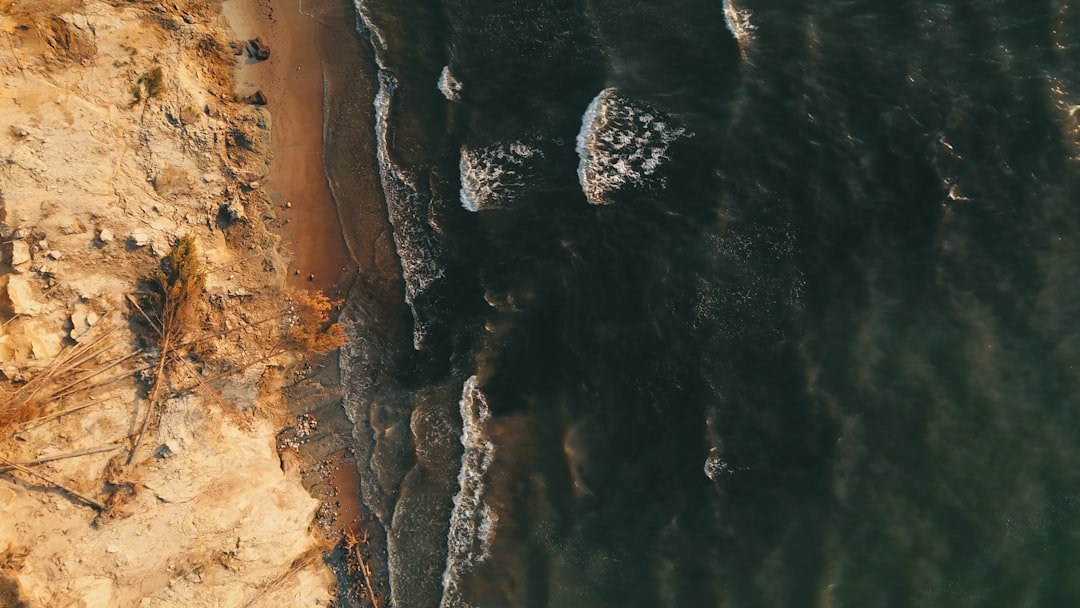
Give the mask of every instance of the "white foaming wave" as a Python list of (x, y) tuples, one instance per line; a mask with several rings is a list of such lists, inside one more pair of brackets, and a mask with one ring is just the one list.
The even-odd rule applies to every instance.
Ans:
[(595, 205), (611, 204), (612, 193), (628, 185), (641, 184), (666, 161), (669, 145), (681, 137), (693, 135), (682, 128), (669, 125), (661, 113), (642, 104), (623, 97), (615, 88), (607, 88), (600, 92), (587, 107), (577, 139), (576, 150), (580, 158), (578, 170), (579, 181), (588, 201)]
[(728, 29), (737, 41), (741, 52), (745, 52), (747, 46), (753, 42), (753, 32), (757, 29), (751, 21), (752, 13), (746, 9), (735, 7), (733, 0), (724, 0), (723, 5), (725, 22)]
[(525, 180), (520, 170), (528, 160), (543, 154), (539, 149), (519, 141), (508, 143), (501, 143), (476, 149), (462, 145), (459, 162), (461, 182), (460, 198), (462, 207), (473, 212), (483, 209), (497, 207), (507, 204), (515, 190), (525, 186)]
[(477, 384), (477, 376), (471, 376), (464, 384), (460, 407), (463, 425), (461, 440), (464, 450), (461, 469), (458, 478), (460, 489), (454, 498), (449, 530), (447, 563), (443, 578), (443, 592), (440, 608), (459, 608), (465, 605), (460, 590), (461, 576), (488, 558), (498, 518), (484, 499), (485, 489), (483, 478), (493, 459), (495, 449), (486, 432), (486, 425), (491, 416), (485, 396)]
[(374, 100), (377, 158), (395, 249), (402, 266), (402, 273), (405, 284), (405, 301), (409, 305), (413, 319), (413, 347), (420, 351), (427, 334), (426, 323), (417, 310), (416, 303), (418, 297), (445, 274), (439, 263), (439, 250), (425, 217), (420, 215), (426, 210), (429, 200), (410, 176), (393, 162), (390, 153), (390, 134), (389, 115), (397, 80), (385, 58), (387, 46), (386, 38), (374, 21), (368, 3), (363, 0), (353, 0), (358, 17), (358, 31), (368, 34), (372, 44), (377, 66), (378, 89)]
[(451, 73), (449, 66), (444, 66), (441, 72), (437, 85), (438, 89), (447, 100), (456, 101), (460, 99), (460, 94), (463, 87), (462, 83)]
[(375, 26), (371, 16), (371, 11), (364, 0), (354, 0), (354, 6), (359, 19), (357, 25), (357, 31), (362, 34), (369, 34), (375, 48), (375, 54), (378, 66), (383, 69), (386, 67), (383, 60), (383, 54), (387, 46), (385, 38), (379, 28)]
[(389, 108), (397, 80), (390, 71), (380, 70), (378, 74), (379, 86), (375, 99), (377, 156), (382, 184), (396, 251), (400, 260), (405, 284), (405, 301), (410, 307), (413, 318), (413, 348), (420, 351), (427, 334), (427, 328), (416, 307), (417, 298), (444, 276), (444, 270), (440, 264), (439, 248), (425, 218), (421, 215), (428, 206), (427, 194), (422, 193), (411, 177), (393, 162), (389, 150)]

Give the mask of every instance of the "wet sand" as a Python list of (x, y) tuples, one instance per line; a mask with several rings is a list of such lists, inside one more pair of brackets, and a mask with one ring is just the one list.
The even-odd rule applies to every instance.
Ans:
[(227, 0), (224, 10), (239, 41), (257, 37), (270, 48), (270, 59), (260, 62), (243, 55), (238, 58), (237, 90), (241, 95), (261, 90), (268, 99), (267, 108), (271, 114), (272, 158), (269, 173), (263, 185), (274, 204), (287, 249), (294, 255), (289, 275), (290, 286), (300, 289), (317, 289), (333, 296), (344, 269), (355, 266), (347, 252), (323, 163), (323, 71), (317, 44), (320, 26), (300, 0)]
[[(370, 45), (356, 31), (353, 0), (226, 0), (223, 8), (240, 41), (260, 36), (272, 53), (265, 63), (238, 57), (238, 91), (244, 95), (259, 89), (267, 96), (271, 117), (272, 159), (264, 187), (277, 205), (276, 213), (287, 247), (296, 255), (289, 276), (292, 286), (303, 289), (321, 289), (333, 298), (343, 298), (358, 289), (374, 300), (365, 300), (368, 305), (381, 304), (405, 317), (401, 268), (394, 249), (382, 195), (374, 143), (375, 62)], [(371, 539), (366, 547), (374, 584), (381, 592), (389, 588), (384, 531), (360, 499), (360, 479), (352, 449), (352, 424), (344, 412), (336, 352), (323, 357), (286, 392), (291, 413), (316, 415), (320, 433), (300, 450), (311, 467), (304, 483), (314, 495), (334, 506), (334, 522), (325, 530), (334, 537), (350, 530)], [(347, 572), (339, 572), (342, 590), (354, 585)], [(350, 605), (343, 595), (342, 606)]]

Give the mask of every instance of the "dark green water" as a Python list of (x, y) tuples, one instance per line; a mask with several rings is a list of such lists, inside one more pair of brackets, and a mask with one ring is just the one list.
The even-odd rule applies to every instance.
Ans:
[(875, 2), (869, 0), (616, 2), (612, 0), (361, 0), (361, 35), (373, 45), (375, 154), (400, 277), (362, 279), (350, 299), (354, 339), (343, 362), (365, 479), (364, 499), (387, 529), (392, 594), (397, 606), (850, 606), (1080, 606), (1080, 205), (1080, 9), (1069, 1)]

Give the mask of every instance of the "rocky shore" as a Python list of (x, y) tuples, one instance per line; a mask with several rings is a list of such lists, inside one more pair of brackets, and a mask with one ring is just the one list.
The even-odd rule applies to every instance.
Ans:
[[(0, 93), (0, 325), (0, 606), (324, 606), (333, 603), (336, 576), (322, 559), (333, 544), (314, 522), (321, 502), (306, 491), (300, 473), (306, 466), (296, 448), (312, 433), (283, 391), (299, 391), (304, 355), (288, 338), (298, 316), (293, 302), (304, 277), (291, 267), (278, 234), (294, 201), (268, 189), (273, 107), (258, 104), (235, 85), (236, 45), (245, 43), (223, 18), (220, 1), (0, 0)], [(195, 244), (201, 287), (174, 348), (162, 348), (142, 278), (154, 272), (185, 236)], [(334, 399), (321, 394), (322, 407)]]

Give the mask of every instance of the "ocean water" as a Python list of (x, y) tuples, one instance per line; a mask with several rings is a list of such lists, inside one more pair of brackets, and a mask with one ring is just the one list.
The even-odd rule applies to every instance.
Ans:
[[(1080, 5), (1072, 0), (727, 0), (356, 0), (354, 20), (365, 58), (349, 102), (370, 102), (370, 161), (378, 171), (379, 241), (391, 261), (363, 267), (346, 306), (351, 338), (342, 358), (347, 408), (355, 423), (363, 499), (385, 529), (390, 597), (395, 607), (1031, 607), (1080, 605), (1080, 60)], [(371, 201), (338, 200), (347, 211)]]

